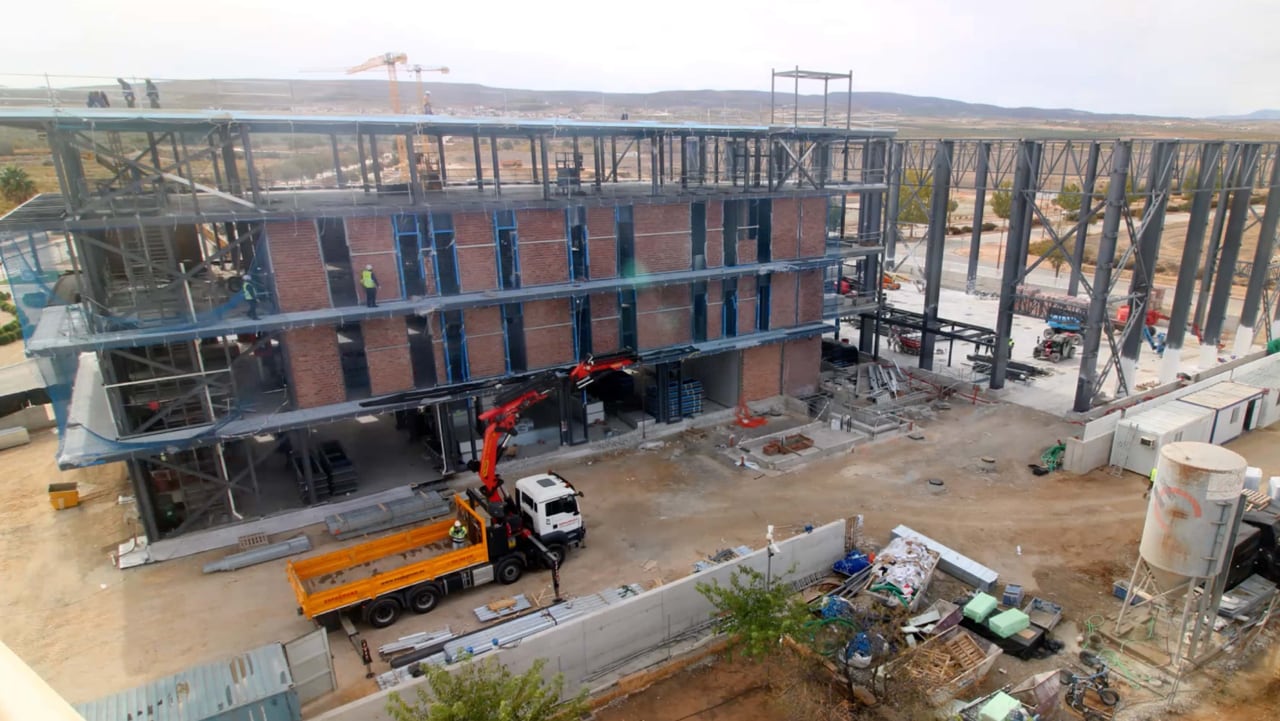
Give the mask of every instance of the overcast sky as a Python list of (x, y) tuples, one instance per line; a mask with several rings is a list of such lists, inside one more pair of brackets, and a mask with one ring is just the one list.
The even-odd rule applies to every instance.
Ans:
[(613, 2), (609, 0), (546, 0), (542, 2), (406, 0), (218, 0), (212, 3), (165, 0), (13, 0), (6, 10), (0, 85), (34, 83), (5, 73), (173, 78), (326, 77), (300, 70), (344, 68), (386, 51), (406, 51), (412, 64), (447, 65), (454, 71), (445, 80), (514, 88), (644, 91), (671, 89), (768, 89), (771, 66), (855, 72), (854, 90), (899, 92), (1010, 106), (1069, 107), (1094, 111), (1203, 116), (1280, 107), (1280, 0), (843, 0), (756, 0)]

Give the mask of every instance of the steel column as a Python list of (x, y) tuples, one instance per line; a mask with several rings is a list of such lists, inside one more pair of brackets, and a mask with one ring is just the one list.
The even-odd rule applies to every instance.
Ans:
[(477, 190), (482, 192), (484, 187), (484, 181), (482, 163), (482, 156), (480, 146), (480, 137), (478, 129), (472, 136), (473, 144), (473, 151), (476, 175)]
[(1112, 152), (1112, 166), (1090, 301), (1089, 312), (1085, 324), (1080, 366), (1073, 411), (1084, 412), (1091, 408), (1097, 387), (1097, 365), (1102, 334), (1107, 330), (1107, 303), (1119, 230), (1127, 200), (1125, 189), (1132, 142), (1122, 140), (1115, 143)]
[(1191, 207), (1183, 253), (1176, 282), (1174, 299), (1169, 316), (1169, 326), (1166, 336), (1166, 346), (1161, 368), (1160, 380), (1161, 384), (1175, 381), (1178, 372), (1196, 283), (1196, 272), (1200, 264), (1213, 192), (1214, 179), (1223, 149), (1223, 142), (1204, 143), (1201, 149), (1198, 174)]
[(551, 200), (550, 178), (551, 170), (548, 161), (547, 141), (545, 136), (541, 136), (539, 144), (539, 150), (542, 169), (542, 176), (543, 200)]
[(996, 336), (989, 387), (993, 389), (999, 389), (1004, 387), (1011, 350), (1009, 343), (1012, 332), (1015, 300), (1019, 284), (1025, 274), (1030, 225), (1029, 213), (1034, 201), (1032, 196), (1036, 189), (1038, 159), (1040, 144), (1033, 141), (1021, 141), (1018, 146), (1016, 167), (1013, 185), (1011, 189), (1011, 207), (1005, 265), (1003, 269), (996, 328)]
[(1231, 147), (1224, 170), (1218, 178), (1218, 200), (1201, 275), (1199, 292), (1193, 318), (1194, 326), (1203, 330), (1217, 264), (1220, 246), (1229, 204), (1231, 181), (1237, 173), (1244, 144), (1235, 142)]
[(1244, 144), (1237, 173), (1231, 184), (1233, 188), (1220, 257), (1202, 337), (1201, 368), (1210, 367), (1216, 363), (1216, 355), (1227, 313), (1240, 248), (1244, 230), (1249, 218), (1253, 180), (1257, 167), (1260, 145), (1256, 143)]
[[(331, 150), (334, 164), (336, 184), (338, 188), (342, 188), (345, 184), (339, 149), (336, 135), (331, 134), (330, 137)], [(216, 171), (216, 163), (214, 167)]]
[(489, 136), (493, 177), (493, 187), (497, 196), (501, 196), (500, 163), (498, 149), (498, 143), (496, 135)]
[(982, 227), (987, 189), (989, 160), (991, 144), (985, 141), (981, 141), (977, 143), (976, 156), (975, 186), (976, 192), (975, 197), (972, 233), (971, 237), (966, 278), (966, 293), (972, 294), (976, 291), (982, 234)]
[(1084, 254), (1090, 221), (1088, 210), (1092, 207), (1100, 154), (1100, 143), (1093, 141), (1090, 145), (1085, 172), (1084, 185), (1081, 190), (1075, 239), (1072, 251), (1073, 257), (1067, 293), (1071, 296), (1077, 296), (1082, 274)]
[(903, 148), (901, 144), (896, 142), (890, 142), (889, 147), (888, 174), (887, 183), (884, 243), (885, 243), (884, 264), (885, 269), (891, 271), (895, 270), (896, 247), (898, 235), (899, 200), (901, 185), (903, 158)]
[(918, 367), (925, 370), (932, 370), (938, 315), (938, 309), (946, 242), (946, 220), (950, 195), (950, 184), (954, 141), (939, 141), (935, 146), (932, 176), (932, 190), (924, 275), (924, 329), (922, 333)]
[[(1273, 159), (1266, 204), (1251, 273), (1243, 304), (1233, 349), (1235, 355), (1246, 355), (1252, 347), (1262, 298), (1266, 290), (1276, 238), (1277, 224), (1280, 219), (1280, 160)], [(1268, 318), (1263, 318), (1264, 323), (1270, 322)]]
[(1159, 140), (1152, 148), (1147, 183), (1147, 197), (1138, 237), (1133, 270), (1130, 281), (1129, 319), (1126, 324), (1128, 331), (1121, 339), (1121, 370), (1120, 387), (1127, 391), (1133, 388), (1138, 361), (1144, 341), (1144, 332), (1147, 312), (1150, 307), (1150, 297), (1163, 229), (1171, 179), (1176, 156), (1177, 142)]

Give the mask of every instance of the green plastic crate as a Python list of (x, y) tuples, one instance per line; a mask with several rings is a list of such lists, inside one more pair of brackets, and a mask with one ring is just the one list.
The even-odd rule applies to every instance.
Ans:
[(1019, 708), (1021, 704), (1014, 698), (1003, 692), (999, 692), (979, 709), (979, 721), (1006, 721), (1015, 710)]
[(971, 601), (965, 605), (963, 612), (965, 617), (977, 622), (983, 622), (997, 607), (997, 601), (993, 596), (979, 592)]
[(990, 618), (987, 623), (988, 628), (1002, 638), (1007, 638), (1029, 627), (1030, 623), (1029, 616), (1020, 610), (1010, 609)]

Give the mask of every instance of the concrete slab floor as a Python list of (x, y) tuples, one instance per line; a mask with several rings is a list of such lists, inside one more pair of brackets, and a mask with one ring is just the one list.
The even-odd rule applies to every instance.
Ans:
[[(1032, 351), (1046, 326), (1042, 320), (1015, 314), (1013, 328), (1014, 360), (1048, 369), (1051, 375), (1031, 379), (1027, 382), (1009, 381), (997, 397), (1003, 400), (1055, 414), (1064, 414), (1072, 410), (1078, 377), (1079, 356), (1056, 364), (1033, 359)], [(940, 292), (939, 313), (944, 318), (995, 328), (998, 308), (998, 299), (971, 296), (959, 290), (944, 289)], [(966, 355), (974, 353), (974, 345), (956, 342), (953, 349), (949, 341), (938, 339), (933, 370), (953, 377), (965, 383), (976, 383), (987, 389), (987, 377), (976, 373)], [(1131, 382), (1131, 387), (1158, 381), (1162, 359), (1145, 345), (1138, 364), (1136, 381)], [(887, 300), (896, 307), (916, 311), (922, 310), (923, 295), (911, 285), (906, 285), (900, 290), (886, 292)], [(1193, 373), (1199, 370), (1200, 343), (1193, 337), (1188, 337), (1178, 365), (1182, 372)], [(920, 367), (918, 356), (895, 352), (889, 348), (886, 335), (881, 342), (881, 357), (896, 361), (904, 368)], [(841, 339), (851, 344), (857, 344), (858, 329), (841, 327)], [(1106, 392), (1114, 395), (1116, 374), (1113, 369), (1107, 380)], [(1099, 374), (1108, 351), (1104, 340), (1099, 361)]]

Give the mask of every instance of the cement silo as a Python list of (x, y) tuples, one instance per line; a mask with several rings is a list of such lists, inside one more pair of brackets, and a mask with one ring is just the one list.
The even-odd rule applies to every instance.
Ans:
[(1140, 555), (1151, 568), (1159, 584), (1166, 589), (1192, 578), (1207, 578), (1215, 576), (1221, 567), (1225, 550), (1231, 546), (1229, 536), (1233, 517), (1242, 492), (1247, 462), (1241, 455), (1220, 446), (1199, 442), (1178, 442), (1163, 445), (1158, 460), (1155, 485), (1152, 490), (1140, 547)]

